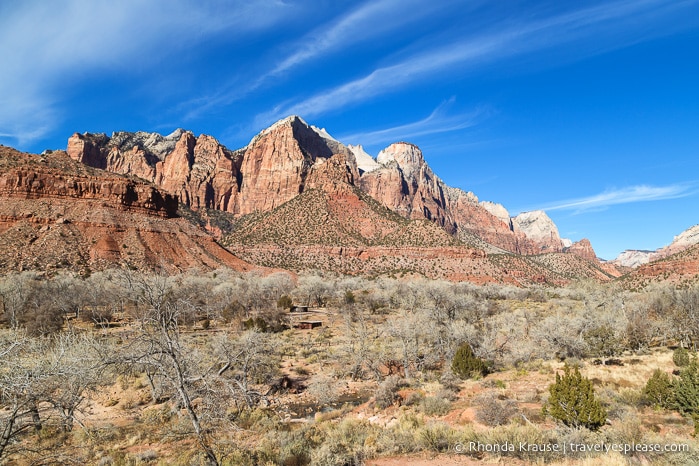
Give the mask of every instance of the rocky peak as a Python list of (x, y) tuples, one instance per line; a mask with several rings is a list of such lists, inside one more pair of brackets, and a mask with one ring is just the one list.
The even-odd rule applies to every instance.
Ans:
[[(297, 116), (291, 116), (277, 122), (252, 139), (251, 143), (244, 150), (241, 167), (242, 179), (240, 190), (238, 213), (243, 214), (266, 211), (284, 203), (303, 192), (308, 174), (313, 165), (323, 163), (335, 154), (342, 154), (354, 179), (359, 178), (353, 154), (344, 146), (325, 133), (321, 134)], [(322, 171), (329, 176), (340, 173), (336, 170)]]
[(463, 239), (477, 237), (503, 250), (527, 254), (562, 250), (564, 246), (552, 221), (542, 212), (525, 213), (512, 220), (504, 206), (490, 202), (482, 202), (472, 193), (449, 187), (431, 170), (418, 147), (406, 142), (395, 143), (382, 150), (374, 160), (361, 146), (345, 146), (334, 138), (323, 128), (311, 126), (298, 116), (293, 115), (278, 121), (255, 136), (246, 147), (234, 152), (227, 149), (210, 136), (195, 137), (192, 133), (179, 129), (166, 136), (143, 132), (131, 133), (114, 133), (111, 138), (104, 135), (75, 135), (69, 140), (68, 151), (73, 158), (89, 165), (120, 173), (127, 173), (152, 181), (194, 209), (206, 207), (222, 210), (238, 215), (271, 210), (292, 199), (311, 186), (335, 186), (339, 183), (358, 187), (383, 205), (406, 218), (430, 220)]
[(369, 154), (365, 151), (362, 145), (348, 145), (347, 147), (353, 154), (355, 158), (357, 166), (362, 174), (363, 173), (370, 172), (380, 167), (380, 164)]
[(511, 228), (511, 222), (510, 215), (506, 208), (503, 205), (489, 201), (481, 201), (480, 204), (483, 208), (499, 219)]
[(588, 260), (593, 262), (597, 261), (597, 257), (595, 252), (589, 240), (584, 238), (579, 241), (575, 242), (571, 245), (565, 249), (565, 252), (571, 253)]
[(421, 150), (413, 144), (405, 142), (398, 142), (391, 145), (381, 151), (377, 157), (377, 162), (382, 165), (385, 165), (395, 161), (402, 170), (408, 173), (416, 172), (425, 162)]
[(620, 266), (636, 268), (650, 262), (665, 258), (690, 248), (699, 243), (699, 224), (691, 227), (674, 237), (673, 242), (670, 244), (654, 251), (648, 250), (625, 250), (610, 263)]
[(562, 244), (557, 227), (544, 211), (538, 210), (529, 212), (523, 212), (512, 219), (514, 230), (522, 231), (528, 238), (534, 240), (542, 245), (542, 251), (549, 252), (562, 250)]
[(86, 132), (82, 134), (76, 132), (69, 138), (66, 152), (72, 159), (91, 167), (103, 169), (107, 169), (107, 161), (106, 157), (107, 151), (106, 147), (110, 139), (103, 133), (94, 134)]
[(123, 152), (129, 151), (136, 147), (144, 151), (150, 160), (156, 159), (161, 162), (166, 156), (172, 152), (184, 133), (186, 133), (184, 129), (178, 128), (167, 136), (163, 136), (157, 133), (139, 131), (134, 133), (130, 132), (114, 132), (110, 140), (109, 145), (117, 148)]
[(668, 246), (657, 252), (667, 252), (671, 254), (685, 249), (699, 243), (699, 224), (694, 226), (693, 226), (674, 237), (673, 242)]
[(655, 251), (643, 250), (625, 250), (617, 256), (614, 260), (610, 261), (612, 264), (624, 267), (630, 267), (635, 268), (647, 263), (651, 260), (651, 258)]

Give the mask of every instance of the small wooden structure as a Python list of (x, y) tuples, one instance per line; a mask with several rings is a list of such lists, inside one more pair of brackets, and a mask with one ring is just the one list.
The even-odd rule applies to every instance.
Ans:
[(307, 320), (303, 321), (299, 321), (296, 325), (293, 325), (297, 328), (302, 329), (311, 329), (322, 326), (322, 321), (314, 321)]
[(308, 312), (309, 310), (309, 306), (297, 305), (295, 305), (290, 308), (290, 312), (294, 313), (301, 312)]

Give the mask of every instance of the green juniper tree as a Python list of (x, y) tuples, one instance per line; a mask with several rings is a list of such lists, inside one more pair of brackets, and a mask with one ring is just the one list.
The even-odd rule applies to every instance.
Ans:
[(690, 353), (685, 347), (679, 347), (673, 351), (673, 361), (676, 366), (681, 367), (685, 367), (689, 365), (691, 360)]
[(581, 375), (577, 367), (572, 368), (566, 364), (563, 369), (564, 375), (556, 374), (556, 382), (549, 386), (550, 396), (548, 402), (544, 407), (544, 414), (550, 415), (555, 419), (560, 421), (567, 426), (577, 428), (584, 427), (591, 430), (596, 430), (606, 423), (607, 412), (595, 396), (591, 381)]
[(459, 346), (452, 361), (452, 371), (457, 375), (463, 379), (479, 375), (481, 376), (487, 374), (488, 370), (487, 363), (481, 359), (474, 355), (471, 347), (468, 343), (464, 343)]
[(647, 383), (643, 390), (643, 395), (647, 401), (655, 407), (670, 408), (673, 401), (673, 383), (669, 375), (660, 369), (656, 369)]
[(695, 434), (699, 434), (699, 364), (696, 358), (692, 358), (688, 365), (681, 370), (679, 378), (674, 381), (673, 386), (673, 407), (684, 415), (693, 418), (695, 429)]

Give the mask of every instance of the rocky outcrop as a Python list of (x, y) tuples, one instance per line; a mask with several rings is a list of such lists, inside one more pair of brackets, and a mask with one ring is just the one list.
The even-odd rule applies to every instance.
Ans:
[(209, 270), (224, 266), (240, 270), (250, 270), (254, 267), (237, 258), (221, 247), (205, 232), (182, 218), (176, 217), (177, 203), (175, 198), (144, 181), (91, 168), (73, 161), (62, 151), (41, 156), (22, 153), (0, 146), (0, 267), (4, 270), (37, 270), (48, 273), (59, 268), (83, 273), (113, 267), (127, 267), (145, 270), (159, 269), (171, 273), (195, 268)]
[[(440, 225), (447, 231), (468, 242), (474, 236), (497, 248), (514, 253), (532, 254), (562, 250), (561, 244), (541, 235), (539, 230), (544, 228), (542, 219), (533, 219), (533, 228), (515, 229), (505, 207), (494, 203), (480, 203), (477, 197), (472, 193), (448, 186), (436, 176), (425, 162), (422, 153), (416, 146), (406, 143), (396, 143), (383, 150), (377, 157), (380, 167), (361, 174), (360, 187), (371, 196), (387, 207), (405, 217), (413, 219), (426, 218)], [(548, 228), (555, 227), (549, 218)], [(554, 238), (558, 238), (557, 229)], [(530, 238), (529, 232), (534, 233)]]
[(609, 262), (617, 266), (635, 268), (647, 263), (651, 260), (651, 258), (655, 251), (641, 250), (625, 250), (613, 260)]
[(509, 213), (503, 205), (489, 201), (480, 201), (479, 205), (507, 225), (512, 229), (512, 221)]
[(440, 226), (447, 232), (476, 247), (493, 252), (509, 252), (527, 254), (562, 251), (564, 246), (553, 223), (543, 212), (525, 213), (512, 220), (504, 206), (490, 202), (480, 202), (474, 194), (447, 186), (428, 166), (419, 148), (412, 144), (403, 142), (392, 144), (373, 158), (360, 146), (345, 146), (323, 129), (310, 126), (299, 117), (293, 116), (279, 121), (254, 137), (246, 147), (233, 152), (220, 145), (213, 137), (203, 135), (196, 138), (190, 132), (178, 130), (167, 136), (144, 133), (114, 133), (111, 138), (104, 135), (76, 134), (69, 140), (68, 151), (72, 158), (89, 165), (120, 173), (128, 173), (151, 181), (164, 190), (178, 197), (179, 201), (195, 210), (204, 208), (221, 210), (240, 216), (255, 212), (267, 212), (293, 199), (310, 186), (338, 183), (346, 183), (360, 189), (384, 206), (408, 220), (426, 219)]
[(195, 139), (191, 133), (185, 132), (181, 137), (171, 153), (166, 156), (163, 161), (156, 164), (156, 173), (155, 184), (170, 192), (176, 194), (182, 203), (194, 209), (209, 208), (234, 213), (236, 209), (240, 174), (240, 154), (229, 151), (210, 136), (202, 135)]
[(276, 123), (253, 138), (249, 145), (237, 151), (230, 151), (211, 136), (203, 135), (196, 137), (189, 131), (178, 130), (165, 137), (152, 133), (114, 133), (111, 138), (103, 134), (75, 134), (69, 139), (67, 151), (71, 158), (92, 167), (104, 169), (110, 172), (133, 175), (152, 182), (157, 186), (178, 197), (179, 201), (195, 210), (203, 208), (215, 209), (239, 215), (270, 210), (303, 192), (307, 175), (314, 164), (325, 160), (335, 154), (344, 154), (348, 164), (354, 164), (353, 154), (324, 131), (310, 126), (298, 117), (289, 117)]
[(544, 211), (538, 210), (534, 211), (521, 213), (512, 219), (513, 223), (514, 231), (521, 231), (528, 238), (540, 244), (543, 252), (559, 252), (563, 250), (563, 244), (556, 226), (552, 220), (548, 217)]
[[(110, 207), (125, 210), (140, 211), (148, 214), (164, 217), (174, 217), (177, 210), (177, 201), (172, 195), (161, 192), (152, 186), (123, 177), (89, 175), (67, 172), (52, 167), (27, 163), (29, 156), (24, 157), (17, 155), (23, 162), (14, 167), (6, 167), (0, 175), (0, 194), (3, 198), (46, 199), (85, 200), (85, 199), (100, 200)], [(61, 158), (61, 153), (52, 153), (51, 158)]]
[(445, 184), (436, 176), (425, 162), (421, 152), (417, 146), (403, 142), (393, 144), (379, 153), (377, 160), (381, 167), (365, 173), (360, 178), (360, 188), (385, 206), (408, 219), (420, 219), (425, 218), (438, 224), (452, 234), (456, 232), (456, 226), (447, 209), (444, 190)]
[(195, 209), (206, 207), (235, 213), (240, 177), (240, 155), (230, 151), (209, 136), (202, 135), (197, 138), (190, 132), (178, 130), (165, 137), (152, 133), (114, 133), (111, 138), (103, 134), (75, 134), (69, 139), (67, 151), (71, 158), (92, 167), (103, 169), (114, 173), (129, 174), (151, 182), (168, 192), (177, 196), (182, 203)]
[(243, 152), (241, 169), (242, 175), (239, 206), (235, 213), (243, 214), (268, 211), (288, 201), (303, 192), (307, 176), (311, 168), (316, 162), (320, 163), (332, 156), (334, 152), (323, 138), (299, 117), (290, 117), (276, 123), (255, 137)]
[(361, 173), (369, 172), (375, 170), (381, 166), (372, 156), (367, 153), (361, 145), (348, 145), (347, 148), (351, 151), (355, 158), (357, 166)]
[(529, 238), (522, 232), (513, 229), (512, 220), (508, 217), (503, 219), (502, 211), (493, 214), (490, 210), (483, 205), (473, 193), (463, 191), (456, 188), (446, 187), (448, 208), (457, 227), (457, 236), (462, 237), (475, 236), (503, 251), (521, 254), (537, 254), (542, 252), (542, 246), (537, 242)]
[(587, 239), (582, 239), (579, 241), (575, 242), (570, 246), (565, 249), (565, 252), (571, 253), (588, 260), (593, 262), (597, 262), (597, 256), (589, 240)]
[(691, 227), (674, 237), (672, 243), (662, 248), (658, 249), (655, 253), (651, 255), (650, 260), (655, 260), (665, 258), (689, 248), (699, 243), (699, 224)]
[(645, 250), (627, 250), (623, 252), (616, 258), (610, 262), (618, 266), (636, 268), (648, 263), (669, 257), (692, 247), (699, 243), (699, 225), (696, 225), (675, 236), (671, 244), (653, 251)]
[(624, 277), (623, 285), (630, 289), (638, 289), (654, 282), (668, 282), (685, 286), (689, 283), (696, 283), (699, 276), (699, 244), (694, 244), (678, 252), (662, 259), (643, 264)]

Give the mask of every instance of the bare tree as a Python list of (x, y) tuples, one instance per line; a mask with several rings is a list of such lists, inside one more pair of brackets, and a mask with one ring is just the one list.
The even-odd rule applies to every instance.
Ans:
[(21, 272), (23, 273), (7, 275), (0, 280), (0, 298), (2, 302), (2, 307), (3, 315), (11, 328), (16, 329), (19, 324), (20, 316), (28, 300), (37, 279), (37, 274), (33, 272)]
[(380, 378), (379, 362), (381, 349), (378, 347), (383, 335), (382, 330), (371, 323), (368, 316), (364, 312), (358, 311), (357, 312), (344, 314), (344, 326), (345, 330), (343, 333), (344, 339), (341, 349), (345, 363), (346, 372), (355, 380), (364, 378), (367, 372), (371, 373), (376, 379)]
[(278, 374), (279, 356), (274, 349), (271, 335), (252, 330), (244, 333), (236, 339), (224, 333), (216, 343), (216, 355), (219, 361), (219, 368), (216, 374), (227, 387), (235, 402), (243, 402), (246, 407), (254, 407), (265, 396), (261, 387), (270, 385), (273, 378)]
[(192, 305), (181, 296), (177, 296), (173, 287), (174, 279), (158, 275), (148, 276), (137, 274), (124, 274), (123, 278), (133, 293), (138, 305), (138, 319), (135, 324), (136, 335), (129, 344), (123, 346), (121, 357), (113, 362), (129, 365), (135, 364), (145, 368), (152, 384), (175, 399), (188, 416), (198, 443), (210, 464), (218, 465), (219, 461), (211, 444), (210, 432), (202, 422), (201, 406), (195, 405), (194, 401), (197, 397), (210, 393), (207, 375), (212, 371), (211, 364), (206, 365), (194, 347), (190, 347), (182, 341), (179, 324), (185, 311)]
[(50, 375), (45, 383), (46, 397), (45, 401), (49, 403), (60, 418), (61, 428), (65, 431), (71, 431), (75, 422), (81, 423), (76, 417), (76, 413), (81, 413), (87, 395), (104, 382), (104, 362), (107, 358), (108, 348), (89, 335), (66, 332), (56, 335), (50, 342), (50, 347), (46, 353), (46, 358)]
[(322, 306), (326, 304), (327, 300), (333, 293), (333, 283), (326, 278), (319, 275), (306, 275), (299, 278), (299, 285), (297, 291), (300, 295), (304, 296), (306, 301), (307, 305)]
[(0, 406), (4, 409), (0, 409), (0, 460), (9, 453), (8, 449), (14, 440), (29, 429), (42, 430), (42, 425), (38, 405), (45, 397), (45, 383), (48, 379), (49, 374), (42, 358), (37, 357), (38, 353), (32, 346), (32, 341), (24, 336), (15, 334), (13, 340), (3, 342), (0, 351), (3, 356), (0, 360)]
[(385, 325), (386, 333), (394, 338), (398, 347), (399, 358), (402, 364), (403, 375), (407, 380), (410, 376), (410, 367), (418, 368), (419, 364), (419, 358), (424, 355), (421, 351), (423, 344), (423, 339), (426, 326), (423, 318), (418, 313), (407, 311), (402, 311), (399, 315), (391, 316)]

